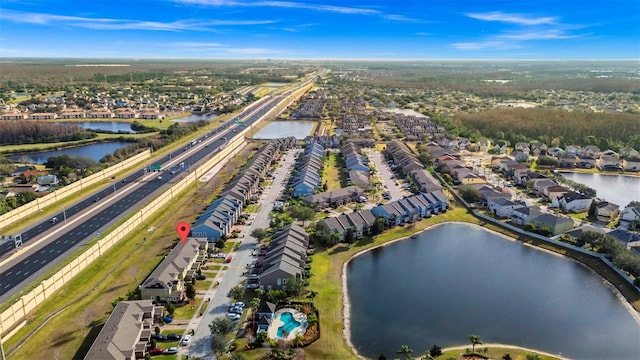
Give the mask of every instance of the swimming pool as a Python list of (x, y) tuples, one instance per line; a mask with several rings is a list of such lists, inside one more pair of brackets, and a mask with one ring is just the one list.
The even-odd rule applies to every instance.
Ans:
[(285, 308), (277, 311), (274, 316), (274, 321), (268, 330), (268, 334), (270, 338), (275, 339), (291, 340), (299, 334), (305, 334), (307, 326), (306, 315), (299, 311), (291, 308)]

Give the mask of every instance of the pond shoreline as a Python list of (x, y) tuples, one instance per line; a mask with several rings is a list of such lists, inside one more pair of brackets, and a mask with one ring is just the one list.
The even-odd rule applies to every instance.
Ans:
[[(445, 224), (467, 224), (475, 226), (491, 233), (505, 240), (523, 245), (543, 252), (570, 260), (578, 264), (600, 279), (603, 283), (615, 296), (638, 324), (640, 325), (640, 313), (633, 307), (631, 303), (616, 286), (588, 265), (568, 254), (563, 254), (528, 243), (508, 235), (480, 225), (475, 223), (462, 221), (447, 221), (429, 226), (410, 235), (390, 240), (384, 243), (361, 250), (354, 254), (342, 264), (342, 271), (341, 280), (343, 292), (343, 335), (346, 342), (356, 356), (361, 359), (369, 359), (359, 353), (352, 341), (350, 328), (351, 324), (351, 319), (350, 314), (352, 305), (349, 299), (347, 272), (348, 266), (353, 259), (370, 251), (388, 246), (404, 240), (413, 238), (417, 235), (425, 231), (434, 229)], [(535, 352), (543, 355), (550, 356), (560, 359), (566, 359), (559, 355), (555, 355), (542, 351), (523, 347), (516, 345), (494, 344), (485, 344), (485, 346), (518, 349), (525, 351)], [(464, 349), (469, 346), (460, 345), (458, 346), (448, 347), (442, 350), (447, 351), (459, 349)]]

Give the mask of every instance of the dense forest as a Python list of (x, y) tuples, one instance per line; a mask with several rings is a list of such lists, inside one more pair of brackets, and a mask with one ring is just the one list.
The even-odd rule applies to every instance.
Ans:
[(516, 142), (537, 140), (551, 146), (582, 145), (597, 145), (601, 150), (610, 149), (617, 151), (626, 146), (631, 146), (640, 150), (640, 116), (629, 114), (574, 112), (551, 109), (503, 109), (474, 113), (465, 113), (457, 114), (453, 120), (454, 125), (468, 129), (476, 129), (484, 136), (498, 140), (508, 140), (513, 146)]
[(0, 145), (23, 144), (64, 142), (95, 138), (97, 135), (93, 132), (84, 129), (76, 125), (67, 125), (42, 121), (2, 121), (0, 128)]

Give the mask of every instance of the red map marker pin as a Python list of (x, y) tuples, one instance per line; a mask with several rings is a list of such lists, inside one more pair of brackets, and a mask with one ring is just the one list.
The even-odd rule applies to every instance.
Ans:
[(190, 226), (188, 223), (184, 222), (179, 222), (176, 228), (177, 233), (180, 237), (182, 244), (184, 245), (186, 237), (187, 237), (190, 231)]

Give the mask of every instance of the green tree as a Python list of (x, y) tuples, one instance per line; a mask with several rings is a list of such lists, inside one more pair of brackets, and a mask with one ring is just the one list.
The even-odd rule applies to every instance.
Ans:
[(429, 353), (432, 358), (436, 358), (442, 355), (442, 348), (439, 346), (435, 344), (434, 344), (429, 351)]
[(189, 283), (188, 283), (185, 290), (186, 295), (189, 300), (192, 301), (195, 299), (196, 294), (196, 290), (193, 284)]
[(154, 349), (152, 348), (156, 348), (157, 344), (155, 339), (151, 338), (149, 342), (149, 348)]
[(461, 197), (467, 202), (469, 203), (473, 203), (477, 202), (480, 198), (480, 194), (478, 190), (477, 190), (473, 187), (469, 185), (463, 185), (458, 188), (458, 192)]
[(243, 299), (245, 293), (245, 289), (242, 285), (237, 285), (228, 292), (227, 296), (235, 301), (239, 301)]
[(597, 215), (597, 205), (595, 200), (594, 199), (591, 203), (591, 204), (588, 211), (588, 217), (591, 219), (595, 219)]
[(305, 222), (314, 218), (315, 214), (315, 212), (312, 208), (304, 206), (295, 206), (289, 211), (291, 212), (291, 216), (297, 220), (302, 222), (304, 228)]
[(169, 316), (173, 316), (173, 315), (175, 311), (175, 306), (172, 302), (168, 302), (166, 306), (165, 305), (165, 309), (169, 315)]
[(235, 329), (235, 325), (232, 320), (224, 316), (222, 316), (213, 319), (209, 326), (212, 336), (217, 337), (223, 337), (231, 333)]
[(218, 356), (218, 358), (222, 358), (220, 357), (225, 353), (228, 341), (226, 339), (224, 335), (213, 335), (211, 339), (211, 346), (214, 351)]
[(257, 228), (252, 231), (250, 235), (258, 240), (259, 242), (265, 239), (270, 236), (270, 234), (268, 230), (263, 228)]
[(513, 360), (513, 359), (509, 353), (505, 354), (500, 358), (503, 360)]
[(526, 360), (542, 360), (542, 358), (539, 354), (533, 353), (527, 353), (526, 356)]
[(412, 359), (412, 355), (413, 351), (414, 350), (410, 349), (408, 345), (401, 345), (401, 346), (400, 350), (395, 353), (403, 355), (405, 359), (410, 360)]
[(286, 286), (286, 293), (290, 296), (299, 296), (302, 292), (304, 289), (304, 282), (301, 278), (295, 277), (290, 277), (287, 279)]
[(472, 343), (472, 352), (475, 352), (475, 346), (477, 345), (481, 345), (482, 343), (479, 336), (477, 335), (470, 335), (466, 338)]
[(158, 335), (162, 332), (161, 331), (160, 327), (156, 326), (154, 330), (155, 334)]

